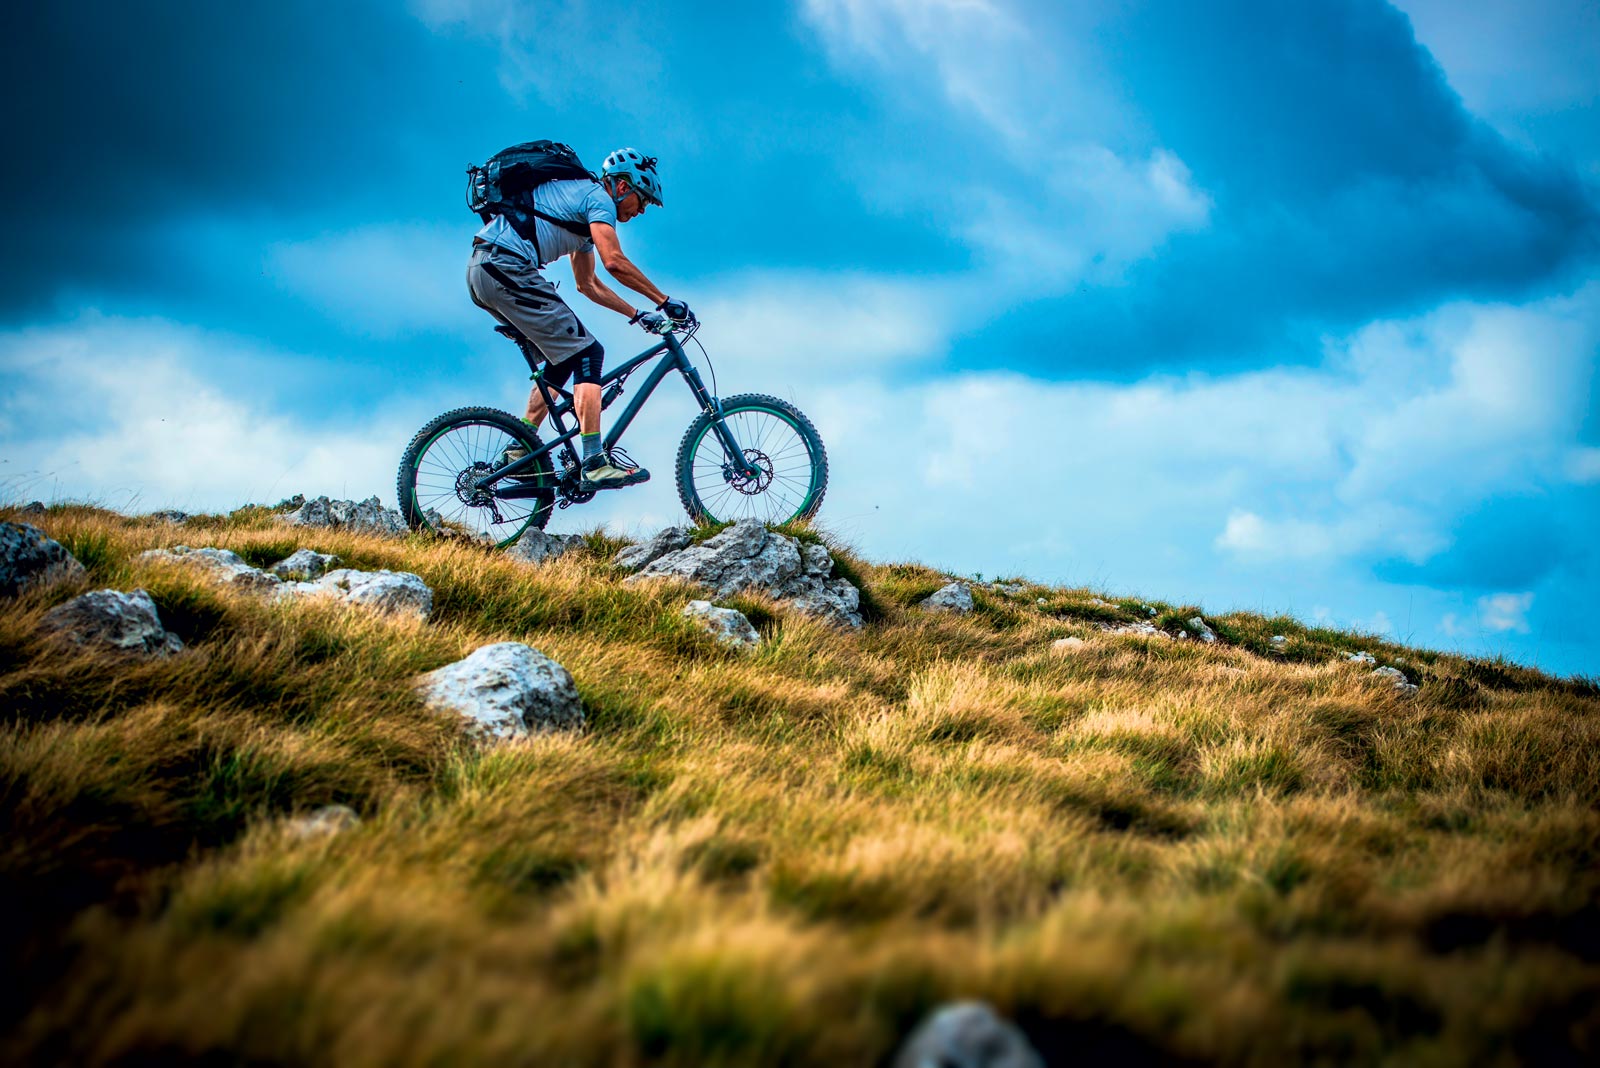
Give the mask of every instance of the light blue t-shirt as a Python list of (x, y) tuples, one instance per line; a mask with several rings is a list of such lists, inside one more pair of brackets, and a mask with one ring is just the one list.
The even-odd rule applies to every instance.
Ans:
[[(564, 220), (581, 223), (603, 223), (616, 227), (617, 221), (614, 202), (602, 184), (579, 179), (551, 181), (534, 190), (534, 205), (541, 211)], [(575, 252), (594, 250), (593, 242), (541, 218), (534, 217), (540, 257), (503, 216), (495, 216), (475, 235), (478, 239), (500, 246), (542, 266)]]

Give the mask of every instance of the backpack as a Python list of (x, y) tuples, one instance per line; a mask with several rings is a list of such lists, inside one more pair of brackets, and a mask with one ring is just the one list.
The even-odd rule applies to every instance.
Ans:
[(530, 214), (582, 237), (590, 237), (589, 224), (557, 219), (533, 207), (532, 192), (536, 187), (552, 180), (583, 179), (598, 182), (598, 178), (584, 166), (573, 149), (564, 144), (543, 139), (512, 146), (497, 153), (482, 165), (468, 167), (467, 205), (486, 223), (495, 215), (503, 215), (521, 236), (537, 244)]

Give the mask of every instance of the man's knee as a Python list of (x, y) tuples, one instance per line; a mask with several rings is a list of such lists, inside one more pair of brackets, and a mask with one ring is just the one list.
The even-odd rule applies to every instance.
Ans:
[(571, 358), (575, 367), (573, 379), (576, 384), (600, 384), (604, 358), (604, 350), (597, 338), (588, 346)]

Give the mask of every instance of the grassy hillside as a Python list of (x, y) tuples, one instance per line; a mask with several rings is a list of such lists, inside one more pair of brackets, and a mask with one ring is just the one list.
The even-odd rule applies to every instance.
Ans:
[[(1219, 644), (1103, 634), (1096, 623), (1152, 617), (1102, 591), (1033, 587), (1009, 595), (979, 589), (971, 618), (929, 617), (908, 607), (947, 580), (927, 567), (840, 560), (862, 587), (873, 620), (858, 634), (833, 633), (754, 596), (736, 600), (769, 639), (754, 657), (727, 654), (677, 615), (691, 587), (622, 585), (607, 565), (615, 540), (534, 569), (471, 547), (285, 529), (252, 511), (180, 527), (66, 507), (30, 518), (90, 567), (88, 584), (37, 591), (0, 608), (0, 791), (5, 816), (0, 924), (11, 981), (0, 1059), (36, 1063), (323, 1065), (828, 1065), (881, 1063), (924, 1012), (950, 997), (981, 996), (1021, 1023), (1045, 1055), (1154, 1063), (1569, 1064), (1600, 1057), (1600, 694), (1593, 685), (1245, 614), (1208, 617)], [(407, 680), (498, 640), (524, 640), (570, 668), (587, 706), (588, 731), (483, 752), (414, 699)], [(262, 565), (303, 546), (338, 553), (352, 566), (416, 571), (437, 594), (432, 622), (398, 622), (315, 602), (272, 606), (178, 570), (132, 563), (139, 550), (178, 543), (227, 547)], [(189, 651), (168, 662), (120, 661), (45, 645), (34, 630), (43, 611), (85, 588), (146, 586)], [(337, 837), (292, 836), (287, 818), (330, 802), (355, 807), (364, 822)], [(1409, 699), (1345, 656), (1364, 648), (1422, 685)], [(1150, 602), (1168, 626), (1195, 613)]]

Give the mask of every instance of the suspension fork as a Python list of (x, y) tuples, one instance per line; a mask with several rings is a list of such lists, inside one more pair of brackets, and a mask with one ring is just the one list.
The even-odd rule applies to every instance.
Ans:
[(675, 339), (671, 339), (679, 362), (679, 368), (704, 412), (711, 418), (711, 427), (737, 474), (746, 477), (754, 477), (760, 474), (760, 470), (746, 458), (743, 450), (733, 436), (724, 418), (720, 399), (712, 396), (706, 388), (697, 369), (690, 363)]

